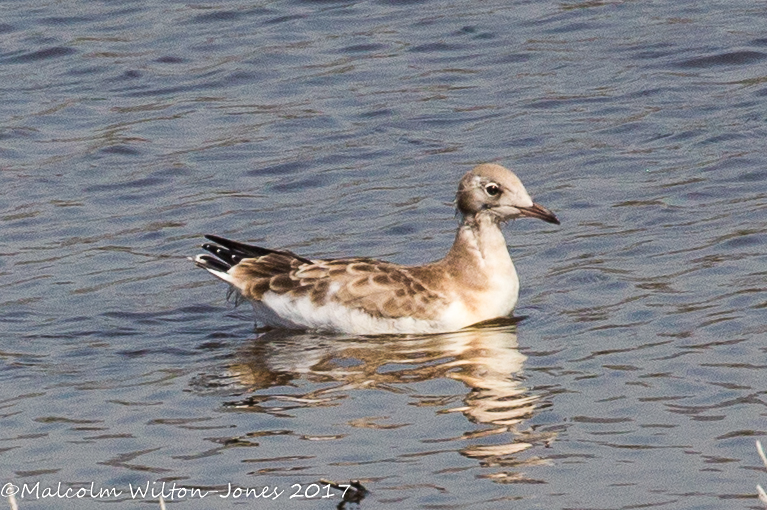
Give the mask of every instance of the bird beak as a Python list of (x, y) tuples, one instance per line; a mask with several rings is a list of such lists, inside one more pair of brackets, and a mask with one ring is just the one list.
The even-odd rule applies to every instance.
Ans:
[(531, 207), (515, 207), (520, 211), (523, 216), (531, 217), (540, 219), (549, 223), (560, 225), (560, 221), (558, 219), (553, 213), (544, 207), (534, 202)]

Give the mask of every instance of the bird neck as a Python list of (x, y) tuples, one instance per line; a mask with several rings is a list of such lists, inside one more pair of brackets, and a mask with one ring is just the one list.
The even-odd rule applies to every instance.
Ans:
[(492, 213), (481, 213), (465, 217), (458, 229), (454, 243), (445, 260), (454, 271), (475, 280), (482, 275), (487, 279), (498, 277), (502, 278), (507, 275), (516, 274), (504, 237), (497, 219)]

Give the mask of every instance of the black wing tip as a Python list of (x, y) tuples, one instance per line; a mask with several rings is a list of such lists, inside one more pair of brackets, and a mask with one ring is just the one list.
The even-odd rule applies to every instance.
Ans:
[[(303, 263), (312, 263), (312, 261), (289, 251), (275, 250), (247, 244), (237, 241), (232, 240), (213, 234), (205, 234), (204, 237), (220, 246), (215, 248), (223, 247), (230, 255), (238, 258), (237, 263), (244, 258), (256, 258), (268, 255), (274, 253), (289, 256), (298, 260)], [(206, 246), (213, 246), (206, 243), (202, 247), (218, 256), (216, 251), (206, 248)]]
[(233, 253), (238, 255), (242, 258), (254, 258), (272, 253), (274, 250), (268, 249), (253, 245), (251, 245), (212, 234), (205, 234), (204, 237), (210, 241), (217, 244)]
[(224, 261), (206, 254), (201, 254), (193, 259), (196, 264), (202, 267), (207, 269), (211, 269), (216, 271), (227, 272), (232, 266)]
[(235, 242), (226, 238), (213, 234), (205, 234), (204, 237), (205, 238), (216, 243), (224, 245), (225, 244)]

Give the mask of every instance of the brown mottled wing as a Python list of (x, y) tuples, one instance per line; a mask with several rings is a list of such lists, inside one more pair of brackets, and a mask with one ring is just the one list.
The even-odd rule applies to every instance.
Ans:
[(265, 292), (271, 290), (280, 294), (293, 291), (296, 287), (301, 285), (300, 280), (291, 276), (302, 266), (308, 265), (304, 259), (295, 256), (289, 252), (272, 252), (263, 256), (244, 259), (227, 271), (239, 283), (238, 287), (243, 297), (254, 300), (260, 300)]
[(387, 318), (412, 317), (419, 319), (434, 319), (447, 305), (445, 297), (434, 289), (428, 288), (415, 274), (414, 269), (369, 259), (342, 259), (323, 261), (314, 261), (310, 264), (273, 254), (262, 257), (244, 260), (232, 269), (238, 278), (247, 276), (252, 283), (243, 295), (251, 299), (260, 299), (267, 290), (296, 297), (307, 296), (318, 306), (334, 302), (347, 307), (364, 311), (375, 317)]
[(422, 281), (414, 275), (412, 269), (393, 264), (367, 259), (342, 259), (326, 262), (318, 266), (325, 269), (333, 283), (338, 284), (338, 288), (329, 299), (345, 306), (362, 310), (374, 316), (385, 318), (412, 317), (419, 319), (435, 319), (448, 304), (442, 294), (426, 287)]

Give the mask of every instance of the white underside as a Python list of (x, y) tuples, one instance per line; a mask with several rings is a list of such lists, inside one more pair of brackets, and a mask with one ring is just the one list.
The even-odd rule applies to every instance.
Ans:
[(252, 302), (258, 320), (269, 326), (297, 329), (305, 329), (367, 335), (383, 334), (438, 333), (454, 331), (470, 325), (475, 322), (468, 318), (461, 303), (457, 302), (447, 308), (441, 316), (433, 320), (416, 319), (412, 317), (390, 318), (379, 318), (357, 309), (352, 309), (333, 302), (318, 307), (307, 297), (295, 299), (267, 291), (260, 302)]

